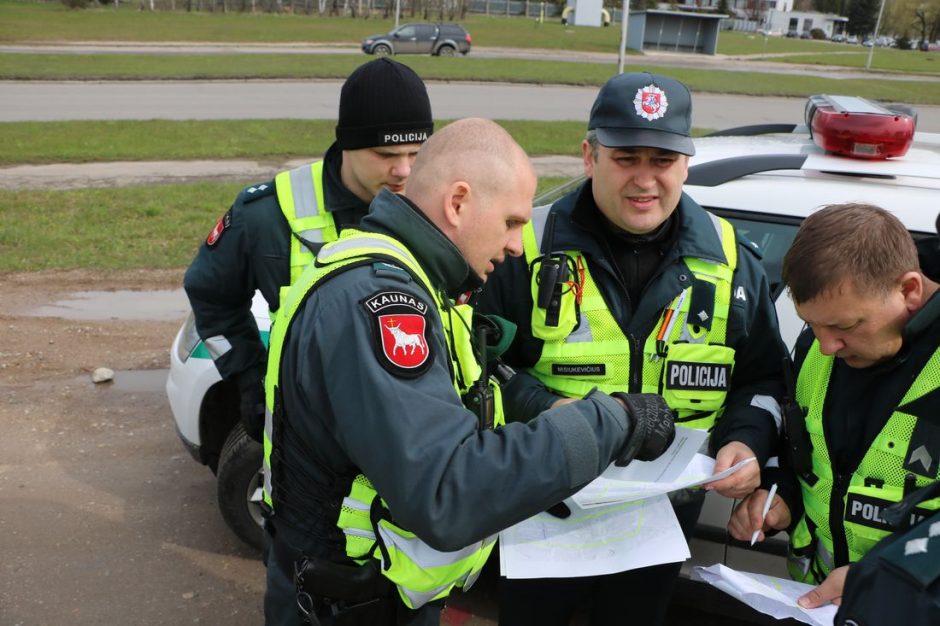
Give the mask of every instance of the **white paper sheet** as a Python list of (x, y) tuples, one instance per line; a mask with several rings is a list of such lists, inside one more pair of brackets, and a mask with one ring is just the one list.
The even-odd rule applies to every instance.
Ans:
[(674, 441), (661, 456), (652, 461), (632, 461), (625, 467), (618, 467), (612, 464), (604, 473), (606, 477), (615, 480), (638, 482), (672, 482), (676, 481), (706, 442), (708, 435), (707, 431), (680, 427), (675, 428), (676, 433)]
[(663, 563), (683, 561), (691, 555), (668, 498), (661, 496), (649, 500), (618, 504), (585, 510), (573, 505), (570, 518), (560, 519), (546, 513), (541, 513), (500, 533), (501, 574), (509, 578), (531, 578), (574, 577), (607, 574)]
[(804, 623), (816, 626), (833, 626), (834, 620), (838, 607), (830, 604), (814, 609), (801, 608), (797, 603), (798, 598), (813, 589), (812, 585), (765, 575), (736, 571), (719, 563), (708, 567), (697, 566), (693, 568), (693, 577), (714, 586), (760, 612), (779, 619), (792, 618)]
[(617, 502), (627, 502), (668, 493), (676, 490), (704, 485), (726, 477), (738, 471), (747, 464), (755, 461), (754, 457), (746, 459), (718, 474), (713, 474), (715, 461), (706, 455), (696, 454), (674, 482), (637, 482), (620, 479), (622, 469), (612, 465), (600, 476), (570, 498), (582, 508), (588, 508), (606, 505)]

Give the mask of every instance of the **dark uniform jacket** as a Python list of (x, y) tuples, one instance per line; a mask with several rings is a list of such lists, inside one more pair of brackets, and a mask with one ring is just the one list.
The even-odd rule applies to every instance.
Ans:
[[(618, 267), (623, 265), (623, 250), (612, 251), (607, 230), (614, 228), (604, 220), (594, 203), (590, 179), (584, 185), (555, 203), (551, 210), (556, 214), (553, 250), (576, 250), (582, 252), (613, 317), (627, 334), (642, 343), (654, 331), (663, 310), (682, 289), (678, 276), (691, 273), (680, 257), (689, 256), (724, 259), (721, 244), (708, 215), (685, 193), (671, 219), (677, 221), (677, 231), (670, 236), (674, 243), (661, 251), (661, 260), (644, 287), (631, 289)], [(752, 244), (739, 238), (738, 265), (733, 277), (733, 295), (743, 286), (745, 298), (732, 297), (726, 342), (737, 351), (725, 412), (716, 425), (711, 442), (713, 451), (734, 440), (748, 445), (762, 465), (775, 450), (780, 416), (777, 401), (782, 391), (780, 372), (785, 349), (780, 339), (775, 310), (769, 296), (768, 281)], [(532, 336), (530, 275), (524, 258), (514, 258), (496, 270), (484, 288), (478, 308), (481, 312), (499, 315), (518, 325), (516, 340), (502, 359), (516, 369), (534, 366), (540, 357), (543, 341)], [(559, 399), (530, 374), (518, 373), (502, 391), (508, 419), (528, 419)], [(630, 291), (640, 292), (639, 302), (632, 302)], [(635, 265), (649, 264), (640, 257)]]
[[(223, 378), (235, 378), (244, 372), (248, 383), (259, 383), (263, 375), (266, 351), (251, 311), (251, 303), (256, 290), (260, 290), (271, 311), (279, 309), (279, 289), (290, 283), (290, 229), (278, 203), (274, 180), (244, 188), (216, 228), (214, 243), (204, 242), (185, 275), (184, 286), (194, 313), (197, 330), (202, 340), (222, 335), (232, 348), (214, 362)], [(356, 224), (368, 212), (368, 204), (357, 197), (342, 184), (340, 177), (342, 153), (334, 143), (324, 156), (324, 198), (327, 211), (331, 212), (338, 228)]]
[[(297, 312), (284, 345), (279, 380), (283, 401), (283, 427), (275, 423), (274, 506), (275, 541), (286, 541), (293, 550), (333, 559), (342, 558), (343, 535), (336, 527), (339, 502), (357, 473), (369, 478), (399, 525), (413, 532), (433, 548), (446, 551), (462, 548), (535, 514), (564, 499), (601, 473), (615, 457), (625, 437), (626, 414), (617, 402), (602, 393), (548, 412), (525, 424), (519, 423), (480, 432), (476, 415), (464, 407), (453, 383), (445, 337), (433, 299), (408, 273), (383, 263), (371, 263), (344, 271), (320, 284)], [(371, 214), (360, 224), (363, 229), (390, 235), (407, 245), (439, 291), (453, 297), (475, 281), (470, 268), (455, 246), (404, 198), (383, 190), (373, 202)], [(433, 362), (421, 372), (395, 371), (382, 351), (382, 337), (365, 302), (384, 292), (404, 293), (427, 304), (425, 339)]]

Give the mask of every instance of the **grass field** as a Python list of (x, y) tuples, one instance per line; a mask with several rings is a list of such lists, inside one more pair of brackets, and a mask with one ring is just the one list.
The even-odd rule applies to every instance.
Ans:
[[(304, 120), (128, 121), (93, 121), (0, 123), (0, 144), (8, 148), (0, 152), (0, 165), (118, 161), (216, 159), (246, 158), (271, 161), (319, 156), (333, 140), (335, 122), (330, 120)], [(557, 122), (522, 121), (499, 121), (530, 155), (579, 154), (587, 121)], [(445, 125), (449, 120), (438, 120), (437, 127)]]
[[(4, 226), (0, 231), (0, 272), (82, 268), (108, 269), (175, 268), (188, 266), (201, 242), (244, 184), (240, 183), (198, 183), (181, 185), (156, 185), (120, 188), (43, 191), (34, 190), (16, 191), (0, 190), (0, 221)], [(556, 187), (564, 179), (546, 178), (539, 181), (539, 192)]]

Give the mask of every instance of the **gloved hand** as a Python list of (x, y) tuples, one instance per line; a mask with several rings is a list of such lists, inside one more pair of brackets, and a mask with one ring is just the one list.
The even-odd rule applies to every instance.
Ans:
[(265, 394), (263, 382), (258, 372), (252, 370), (239, 374), (238, 381), (240, 396), (240, 406), (241, 420), (246, 432), (251, 438), (260, 443), (263, 441), (263, 433), (265, 417)]
[(610, 395), (626, 404), (626, 411), (632, 422), (631, 430), (615, 461), (616, 466), (624, 467), (634, 458), (641, 461), (650, 461), (659, 457), (671, 444), (675, 437), (675, 414), (668, 406), (662, 397), (657, 394), (628, 394), (616, 392)]

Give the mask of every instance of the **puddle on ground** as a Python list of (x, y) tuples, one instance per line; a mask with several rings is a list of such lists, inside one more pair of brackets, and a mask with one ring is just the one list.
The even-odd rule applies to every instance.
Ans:
[(26, 315), (41, 317), (58, 317), (75, 320), (116, 320), (182, 321), (190, 310), (184, 289), (154, 291), (87, 291), (75, 292), (67, 299), (25, 311)]
[(169, 371), (165, 369), (155, 369), (153, 370), (119, 370), (114, 372), (114, 377), (111, 381), (96, 384), (91, 381), (91, 373), (75, 378), (76, 383), (111, 389), (116, 391), (133, 393), (148, 392), (164, 392)]

